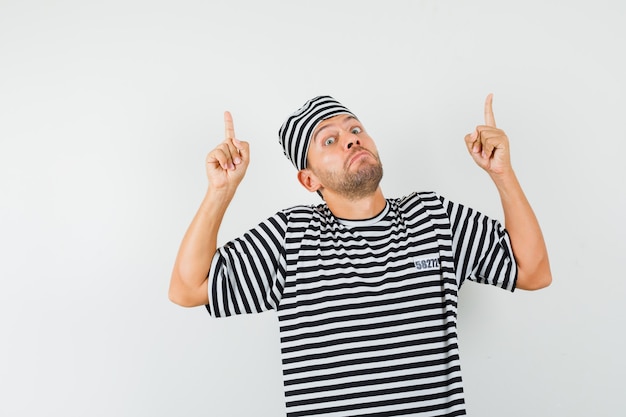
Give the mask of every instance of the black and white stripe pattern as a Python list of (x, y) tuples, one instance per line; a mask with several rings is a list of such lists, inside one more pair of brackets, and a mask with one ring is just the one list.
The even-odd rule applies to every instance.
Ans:
[(313, 133), (318, 124), (322, 121), (337, 115), (344, 114), (355, 115), (331, 96), (319, 96), (309, 100), (299, 109), (287, 118), (279, 130), (279, 141), (286, 156), (298, 170), (306, 168), (306, 162), (310, 140)]
[(213, 261), (209, 277), (209, 311), (217, 317), (276, 309), (279, 320), (287, 416), (452, 416), (465, 414), (456, 329), (457, 291), (465, 279), (494, 285), (513, 291), (517, 272), (507, 233), (498, 222), (464, 206), (452, 203), (432, 193), (417, 193), (401, 199), (390, 199), (385, 210), (373, 219), (361, 221), (343, 221), (334, 217), (325, 205), (296, 207), (280, 212), (241, 237), (220, 248)]

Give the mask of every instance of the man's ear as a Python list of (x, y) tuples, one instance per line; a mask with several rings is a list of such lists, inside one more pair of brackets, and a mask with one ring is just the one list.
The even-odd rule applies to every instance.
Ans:
[(303, 169), (298, 172), (297, 177), (299, 181), (307, 190), (311, 192), (315, 192), (321, 189), (322, 185), (314, 173), (308, 169)]

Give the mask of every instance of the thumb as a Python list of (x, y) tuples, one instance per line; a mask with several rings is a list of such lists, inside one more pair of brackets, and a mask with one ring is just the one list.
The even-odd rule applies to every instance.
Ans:
[(249, 143), (235, 138), (232, 138), (232, 142), (233, 144), (237, 150), (242, 160), (247, 161), (249, 160)]

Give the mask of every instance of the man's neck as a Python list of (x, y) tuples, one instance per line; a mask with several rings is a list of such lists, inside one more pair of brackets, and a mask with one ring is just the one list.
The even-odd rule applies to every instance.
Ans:
[(348, 199), (344, 196), (330, 193), (325, 193), (325, 201), (333, 215), (339, 218), (351, 220), (359, 220), (372, 218), (382, 212), (386, 205), (386, 201), (380, 187), (378, 187), (376, 191), (372, 194), (359, 199)]

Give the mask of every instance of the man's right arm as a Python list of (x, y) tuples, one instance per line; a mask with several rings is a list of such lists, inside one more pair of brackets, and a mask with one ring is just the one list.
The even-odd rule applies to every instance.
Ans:
[(178, 252), (172, 273), (169, 290), (169, 297), (171, 301), (182, 306), (189, 307), (204, 305), (208, 304), (208, 274), (213, 257), (217, 249), (217, 237), (220, 225), (227, 208), (233, 197), (239, 184), (243, 178), (249, 162), (249, 146), (247, 142), (240, 141), (235, 138), (233, 123), (230, 113), (225, 112), (225, 140), (208, 154), (206, 160), (206, 170), (209, 183), (207, 192), (182, 241)]

